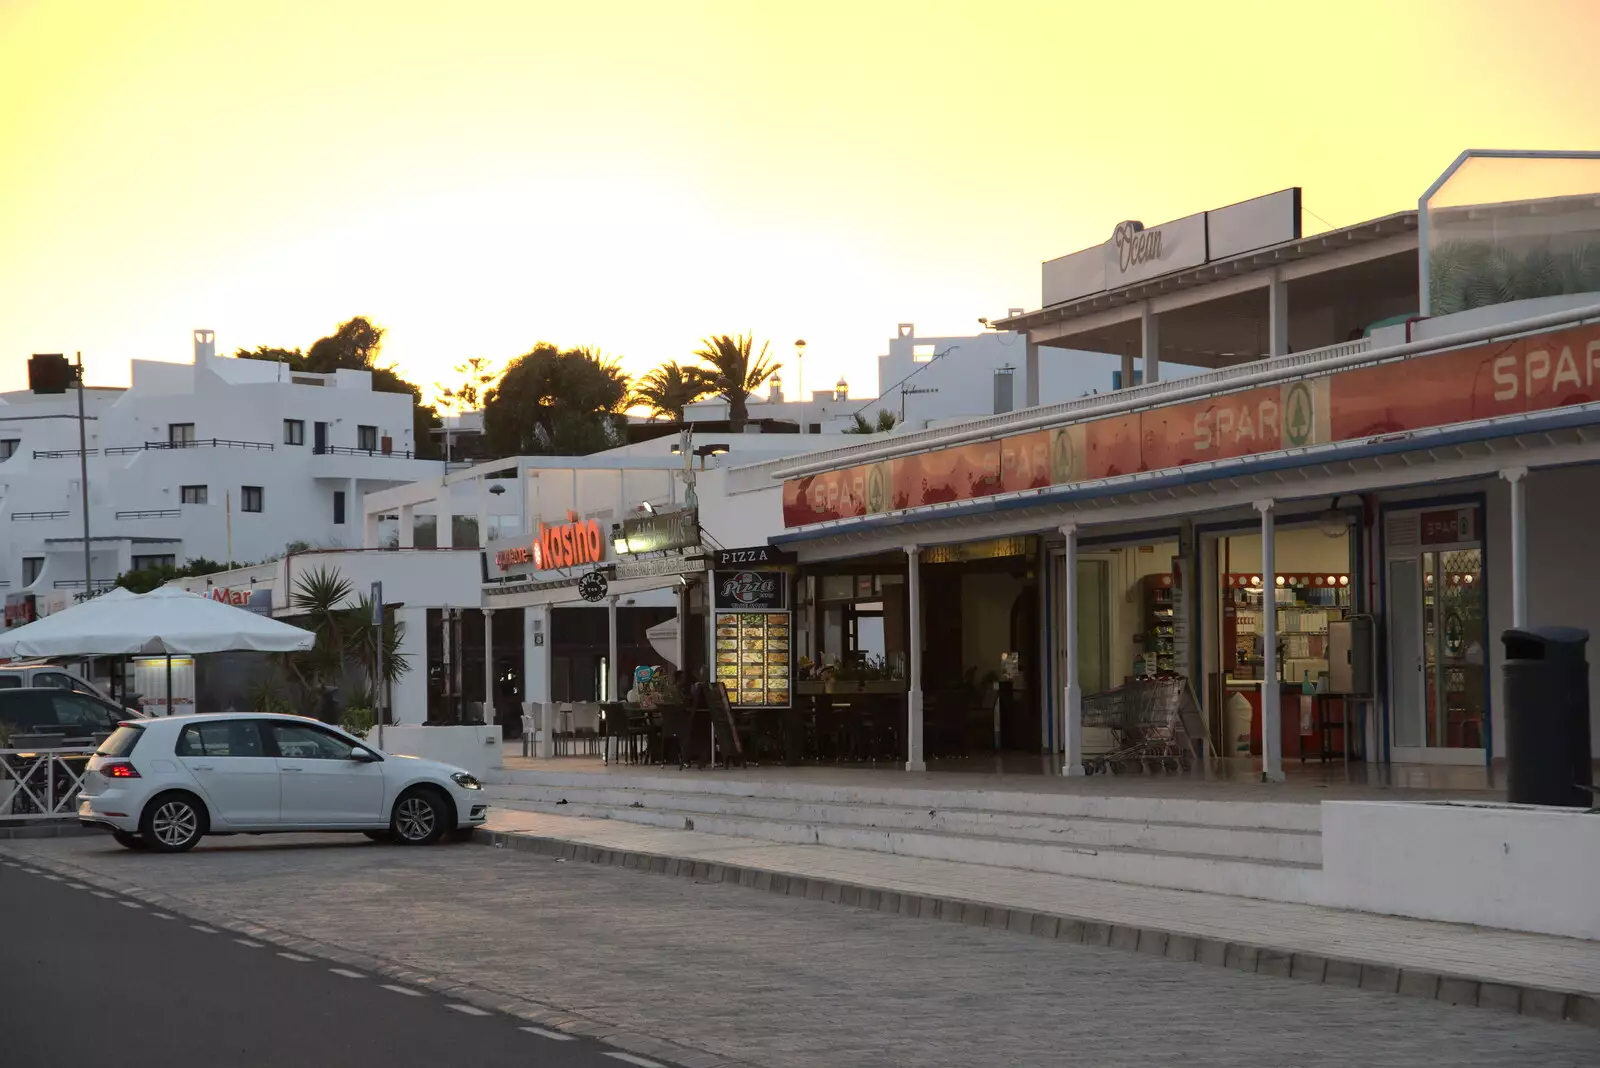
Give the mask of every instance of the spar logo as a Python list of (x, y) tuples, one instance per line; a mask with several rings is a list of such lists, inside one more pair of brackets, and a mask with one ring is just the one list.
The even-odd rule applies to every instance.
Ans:
[(777, 579), (761, 573), (745, 571), (736, 573), (724, 580), (720, 591), (723, 597), (732, 602), (744, 605), (758, 604), (773, 600), (777, 593)]
[(887, 511), (889, 504), (888, 476), (885, 469), (887, 465), (880, 464), (873, 467), (869, 472), (867, 486), (867, 512), (872, 513)]

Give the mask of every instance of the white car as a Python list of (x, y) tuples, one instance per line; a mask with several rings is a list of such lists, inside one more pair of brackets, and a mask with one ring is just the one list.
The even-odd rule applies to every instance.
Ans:
[(90, 759), (79, 797), (78, 817), (81, 824), (109, 829), (121, 845), (167, 852), (188, 851), (206, 834), (348, 831), (405, 844), (427, 844), (485, 823), (487, 809), (481, 782), (464, 769), (428, 760), (380, 752), (366, 742), (316, 720), (284, 715), (210, 714), (123, 722)]

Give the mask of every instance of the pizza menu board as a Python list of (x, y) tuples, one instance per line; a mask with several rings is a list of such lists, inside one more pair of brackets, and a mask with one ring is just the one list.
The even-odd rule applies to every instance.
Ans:
[(792, 614), (787, 608), (788, 575), (784, 572), (734, 570), (714, 573), (715, 677), (726, 685), (733, 705), (737, 707), (788, 707), (791, 703), (792, 653)]

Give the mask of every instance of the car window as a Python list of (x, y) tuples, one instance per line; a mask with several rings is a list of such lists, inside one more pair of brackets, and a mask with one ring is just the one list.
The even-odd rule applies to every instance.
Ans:
[(125, 757), (131, 754), (145, 732), (142, 727), (124, 725), (117, 728), (99, 747), (96, 751), (98, 755), (110, 757)]
[(0, 689), (16, 688), (20, 688), (22, 684), (21, 678), (17, 675), (13, 673), (0, 673)]
[(14, 731), (29, 733), (54, 722), (52, 709), (45, 696), (34, 691), (26, 690), (7, 695), (0, 702), (0, 720)]
[(280, 722), (269, 722), (268, 726), (280, 756), (301, 759), (315, 759), (348, 760), (353, 743), (313, 727), (299, 724)]
[(248, 720), (230, 720), (191, 724), (186, 726), (181, 733), (175, 752), (179, 756), (236, 757), (260, 757), (265, 755), (256, 723)]
[(68, 675), (58, 672), (39, 672), (33, 676), (32, 685), (36, 687), (48, 687), (69, 690), (74, 689), (74, 680)]
[(61, 692), (50, 696), (54, 724), (94, 731), (111, 730), (119, 717), (98, 701), (70, 692)]

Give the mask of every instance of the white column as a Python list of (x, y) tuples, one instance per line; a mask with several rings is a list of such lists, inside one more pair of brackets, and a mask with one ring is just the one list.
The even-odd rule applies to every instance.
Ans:
[(1150, 302), (1146, 300), (1141, 309), (1141, 349), (1145, 383), (1152, 383), (1160, 380), (1159, 320)]
[[(352, 528), (358, 521), (356, 516), (364, 516), (364, 505), (358, 487), (358, 481), (355, 477), (347, 480), (345, 492), (345, 513), (344, 518), (347, 529)], [(355, 542), (354, 538), (345, 538), (341, 536), (341, 544), (351, 544)], [(364, 530), (362, 535), (364, 539)]]
[(1026, 381), (1025, 392), (1025, 406), (1032, 407), (1040, 404), (1040, 390), (1039, 345), (1031, 340), (1026, 343), (1025, 368)]
[(374, 549), (379, 547), (379, 536), (380, 514), (376, 512), (365, 512), (363, 504), (363, 547), (367, 549)]
[(489, 607), (482, 610), (484, 625), (484, 648), (485, 652), (484, 671), (484, 721), (486, 725), (493, 725), (496, 721), (494, 702), (494, 683), (495, 677), (493, 635), (493, 622), (494, 610)]
[(1289, 354), (1288, 335), (1287, 287), (1279, 271), (1274, 269), (1268, 290), (1269, 302), (1269, 355), (1274, 357)]
[(1528, 622), (1526, 488), (1527, 468), (1502, 470), (1499, 475), (1508, 482), (1510, 487), (1511, 533), (1510, 537), (1512, 596), (1512, 627), (1527, 628)]
[(399, 539), (398, 544), (400, 548), (412, 548), (414, 544), (415, 513), (413, 505), (402, 505), (399, 511)]
[(1131, 349), (1125, 347), (1122, 356), (1121, 376), (1122, 388), (1126, 389), (1132, 387), (1135, 381), (1135, 360)]
[(1277, 649), (1277, 600), (1276, 596), (1274, 500), (1256, 501), (1255, 506), (1261, 515), (1263, 606), (1262, 612), (1263, 674), (1261, 694), (1262, 721), (1263, 781), (1283, 782), (1282, 748), (1281, 688), (1278, 678)]
[(908, 615), (906, 632), (909, 649), (908, 666), (907, 722), (907, 752), (906, 771), (926, 771), (923, 742), (924, 726), (922, 677), (922, 627), (920, 581), (920, 549), (915, 544), (905, 547), (908, 570), (907, 579)]
[(1063, 776), (1079, 776), (1085, 774), (1082, 750), (1082, 696), (1080, 684), (1077, 621), (1078, 582), (1077, 573), (1077, 527), (1069, 523), (1059, 528), (1065, 537), (1063, 617), (1065, 621), (1063, 640), (1065, 644), (1066, 658), (1062, 730)]
[(535, 753), (540, 758), (553, 757), (553, 718), (551, 710), (551, 611), (549, 605), (537, 605), (524, 608), (524, 698), (541, 734)]
[(391, 685), (391, 702), (390, 721), (397, 724), (421, 725), (427, 719), (427, 609), (423, 607), (401, 607), (395, 611), (396, 623), (402, 629), (397, 652), (409, 669), (399, 675)]
[(617, 595), (613, 594), (608, 597), (608, 641), (607, 700), (612, 701), (623, 700), (625, 695), (619, 689), (621, 680), (618, 668), (618, 652)]

